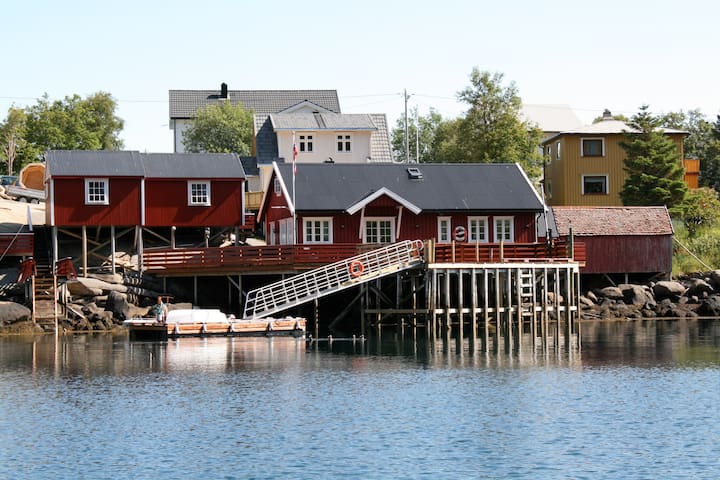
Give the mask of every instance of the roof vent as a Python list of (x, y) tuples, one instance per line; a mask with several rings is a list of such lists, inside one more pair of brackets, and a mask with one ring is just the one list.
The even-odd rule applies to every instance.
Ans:
[(220, 98), (227, 99), (228, 97), (228, 89), (227, 84), (223, 82), (222, 84), (221, 82)]
[(603, 112), (602, 119), (603, 121), (608, 120), (613, 120), (613, 117), (611, 112), (609, 109), (605, 109)]
[(420, 180), (424, 177), (423, 176), (422, 172), (416, 167), (409, 167), (408, 169), (407, 167), (408, 178), (414, 180)]

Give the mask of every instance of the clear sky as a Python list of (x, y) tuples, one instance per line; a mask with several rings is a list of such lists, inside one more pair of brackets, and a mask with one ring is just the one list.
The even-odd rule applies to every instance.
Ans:
[(413, 95), (408, 102), (423, 114), (432, 106), (445, 117), (455, 117), (465, 109), (456, 100), (456, 93), (468, 85), (472, 67), (504, 74), (506, 82), (514, 81), (525, 104), (569, 104), (581, 119), (588, 123), (605, 109), (631, 116), (644, 103), (655, 113), (699, 108), (710, 120), (720, 113), (720, 60), (717, 29), (720, 18), (720, 2), (710, 0), (652, 1), (615, 0), (497, 1), (471, 0), (361, 1), (184, 1), (12, 0), (2, 6), (0, 48), (0, 117), (5, 119), (8, 107), (32, 104), (45, 93), (54, 99), (103, 91), (113, 94), (125, 126), (121, 135), (127, 149), (154, 152), (172, 152), (171, 132), (168, 126), (168, 90), (173, 89), (218, 89), (222, 81), (231, 89), (336, 89), (344, 113), (386, 113), (392, 127), (404, 109), (402, 89)]

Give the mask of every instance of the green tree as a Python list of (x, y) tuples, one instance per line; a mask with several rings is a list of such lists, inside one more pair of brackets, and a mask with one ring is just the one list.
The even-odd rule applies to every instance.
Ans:
[(235, 153), (241, 156), (246, 156), (250, 154), (250, 147), (252, 143), (253, 129), (253, 113), (243, 109), (241, 104), (234, 105), (229, 102), (220, 102), (199, 110), (195, 118), (184, 133), (183, 144), (188, 152), (229, 153)]
[(514, 82), (505, 87), (501, 84), (504, 76), (500, 73), (481, 72), (475, 67), (470, 76), (471, 85), (458, 93), (458, 99), (470, 106), (459, 126), (459, 137), (463, 143), (455, 148), (457, 155), (455, 161), (465, 163), (519, 163), (530, 177), (538, 178), (541, 172), (542, 158), (539, 148), (542, 132), (520, 118), (521, 100)]
[(625, 164), (624, 168), (628, 175), (621, 193), (621, 197), (625, 205), (639, 206), (646, 205), (664, 205), (669, 208), (680, 206), (685, 199), (688, 189), (684, 181), (684, 172), (679, 153), (674, 143), (658, 128), (659, 120), (651, 115), (648, 110), (648, 105), (640, 107), (640, 112), (633, 116), (632, 123), (641, 132), (637, 133), (625, 133), (626, 140), (620, 143), (626, 154)]
[(24, 110), (12, 107), (8, 110), (8, 114), (5, 121), (0, 124), (0, 153), (4, 158), (6, 165), (8, 175), (12, 175), (16, 158), (26, 145), (25, 137), (27, 118)]
[[(417, 161), (416, 154), (419, 150), (420, 161), (426, 163), (434, 163), (439, 161), (435, 151), (435, 139), (438, 129), (443, 122), (442, 116), (431, 108), (427, 116), (418, 115), (417, 107), (414, 107), (408, 119), (408, 129), (409, 159)], [(395, 128), (391, 131), (391, 142), (394, 159), (399, 162), (405, 161), (406, 157), (405, 146), (405, 121), (404, 116), (397, 120)]]
[(694, 190), (689, 193), (685, 201), (678, 209), (684, 225), (687, 230), (689, 237), (695, 237), (698, 231), (702, 228), (712, 227), (716, 225), (720, 219), (720, 201), (718, 198), (718, 192), (711, 188), (703, 187)]
[(116, 103), (109, 93), (99, 92), (82, 99), (79, 95), (67, 96), (62, 100), (50, 101), (46, 93), (35, 105), (26, 108), (28, 118), (26, 139), (32, 152), (36, 157), (49, 149), (68, 150), (72, 149), (85, 150), (117, 150), (123, 148), (123, 143), (118, 136), (124, 125), (124, 121), (115, 115)]

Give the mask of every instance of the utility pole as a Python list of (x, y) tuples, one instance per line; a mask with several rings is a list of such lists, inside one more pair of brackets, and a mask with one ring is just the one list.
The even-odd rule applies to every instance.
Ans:
[(409, 96), (406, 89), (404, 89), (404, 99), (405, 113), (404, 117), (405, 121), (405, 143), (406, 163), (409, 163), (409, 135), (408, 112), (408, 102)]
[(418, 111), (416, 106), (415, 112), (415, 116), (416, 136), (416, 152), (415, 163), (420, 163), (420, 159), (419, 138), (419, 128), (420, 128), (418, 116)]

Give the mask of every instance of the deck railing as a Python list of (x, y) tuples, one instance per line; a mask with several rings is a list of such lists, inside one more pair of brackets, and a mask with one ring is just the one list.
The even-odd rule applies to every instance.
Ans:
[(34, 233), (6, 233), (0, 234), (0, 259), (4, 256), (32, 256), (34, 251)]
[[(161, 274), (198, 272), (210, 267), (216, 272), (230, 272), (292, 270), (307, 270), (343, 260), (366, 252), (381, 246), (369, 244), (331, 244), (327, 245), (290, 245), (258, 246), (161, 249), (145, 250), (143, 257), (143, 265), (148, 272)], [(425, 259), (437, 263), (485, 263), (525, 259), (541, 260), (564, 259), (572, 258), (582, 263), (585, 259), (584, 243), (575, 242), (573, 255), (569, 254), (567, 242), (558, 242), (549, 250), (545, 244), (504, 244), (473, 244), (463, 243), (435, 245), (431, 250), (433, 257)]]

